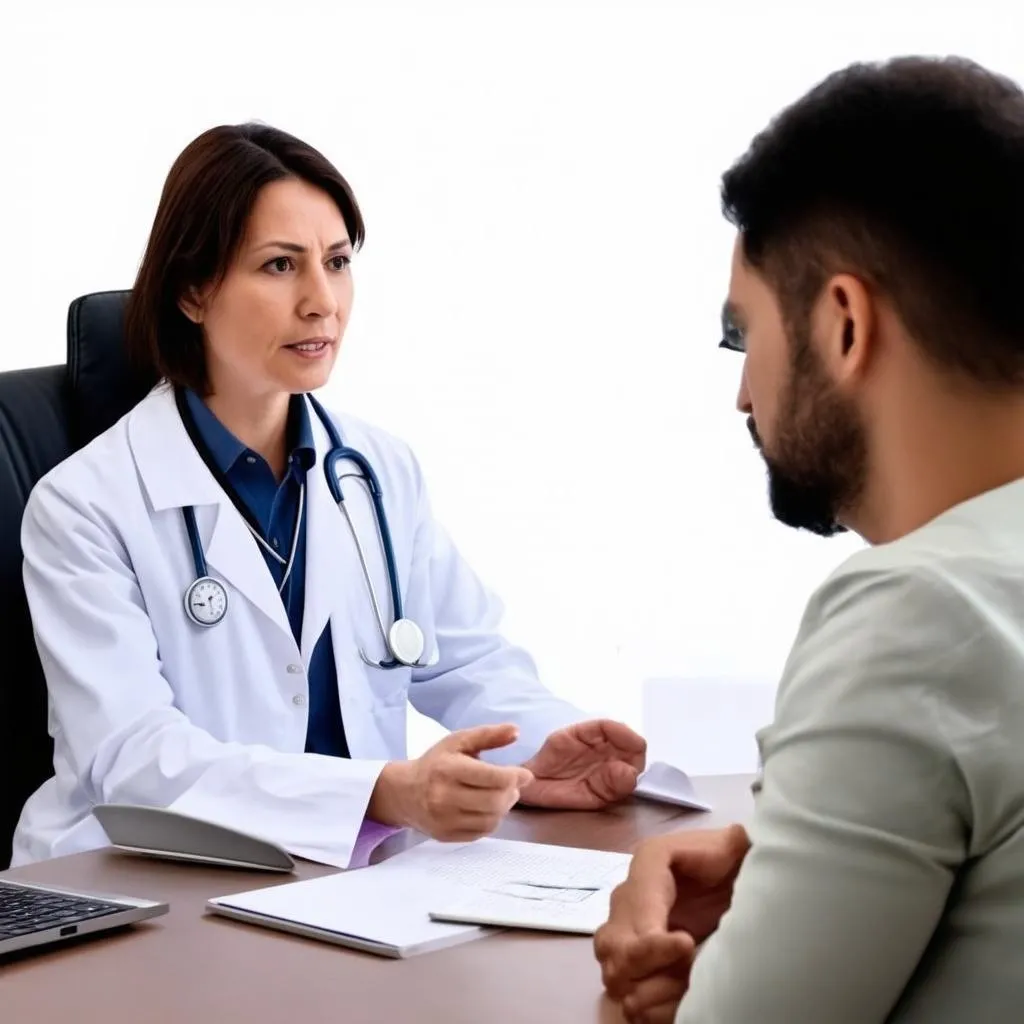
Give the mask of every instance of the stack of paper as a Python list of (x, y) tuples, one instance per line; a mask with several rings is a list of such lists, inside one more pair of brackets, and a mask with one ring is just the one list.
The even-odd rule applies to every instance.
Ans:
[(219, 914), (392, 957), (404, 957), (453, 945), (487, 934), (480, 923), (591, 933), (606, 919), (610, 891), (628, 873), (629, 855), (488, 838), (465, 844), (424, 843), (373, 867), (209, 900), (208, 909)]
[[(477, 938), (487, 933), (483, 926), (516, 927), (592, 935), (607, 918), (611, 892), (627, 875), (630, 857), (624, 854), (488, 838), (465, 844), (424, 843), (372, 867), (210, 900), (207, 907), (215, 913), (388, 956), (404, 957)], [(641, 798), (702, 810), (711, 809), (698, 796), (685, 772), (657, 761), (639, 778), (636, 793)]]

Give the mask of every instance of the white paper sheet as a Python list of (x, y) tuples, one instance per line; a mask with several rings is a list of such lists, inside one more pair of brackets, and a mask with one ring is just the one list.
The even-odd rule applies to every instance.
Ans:
[(492, 847), (494, 858), (486, 867), (483, 859), (465, 874), (466, 883), (444, 895), (440, 894), (431, 904), (430, 913), (437, 920), (484, 925), (565, 932), (591, 935), (607, 920), (611, 892), (627, 875), (631, 858), (628, 854), (509, 843), (526, 848), (521, 853), (515, 849)]
[(646, 799), (704, 811), (711, 810), (711, 806), (698, 796), (692, 782), (685, 772), (664, 762), (653, 762), (639, 778), (635, 792), (637, 796)]
[(486, 894), (523, 892), (544, 886), (558, 887), (563, 891), (580, 887), (611, 889), (627, 873), (630, 855), (489, 838), (470, 843), (448, 844), (428, 841), (369, 868), (217, 898), (211, 904), (334, 934), (340, 942), (346, 935), (395, 956), (446, 946), (485, 934), (481, 929), (463, 924), (444, 923), (430, 919), (430, 911), (466, 897), (474, 899)]

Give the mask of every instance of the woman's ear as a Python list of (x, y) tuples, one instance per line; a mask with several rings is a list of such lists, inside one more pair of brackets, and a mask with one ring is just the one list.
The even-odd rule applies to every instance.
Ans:
[(203, 309), (198, 296), (194, 288), (193, 288), (180, 298), (178, 303), (179, 307), (185, 316), (194, 323), (198, 325), (202, 323), (203, 319)]

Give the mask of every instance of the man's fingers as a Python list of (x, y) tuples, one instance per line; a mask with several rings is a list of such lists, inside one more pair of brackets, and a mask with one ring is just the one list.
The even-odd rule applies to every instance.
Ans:
[(437, 743), (434, 749), (440, 749), (472, 756), (484, 751), (504, 747), (518, 739), (518, 728), (512, 723), (495, 725), (485, 725), (453, 732)]
[(595, 934), (594, 949), (602, 971), (602, 981), (608, 993), (613, 999), (622, 1000), (632, 993), (646, 979), (664, 974), (680, 979), (688, 977), (694, 954), (695, 946), (692, 938), (685, 932), (664, 932), (639, 936), (612, 925), (605, 925)]
[(595, 958), (600, 962), (606, 960), (612, 953), (615, 947), (615, 935), (613, 926), (606, 922), (598, 928), (594, 935), (593, 944)]
[(686, 932), (673, 932), (653, 933), (640, 936), (623, 951), (621, 970), (636, 981), (665, 972), (687, 976), (695, 951), (694, 939)]
[(620, 1001), (632, 991), (635, 981), (622, 969), (625, 944), (620, 937), (613, 939), (609, 939), (607, 944), (598, 955), (602, 978), (602, 984), (611, 998)]
[(631, 1024), (658, 1024), (662, 1021), (672, 1022), (679, 1003), (687, 990), (687, 979), (667, 974), (659, 974), (640, 981), (622, 1001), (622, 1008)]
[(629, 927), (618, 923), (612, 918), (599, 927), (594, 936), (593, 943), (594, 954), (601, 967), (603, 982), (611, 995), (619, 997), (622, 993), (612, 991), (612, 987), (620, 980), (624, 980), (621, 970), (625, 952), (635, 938)]

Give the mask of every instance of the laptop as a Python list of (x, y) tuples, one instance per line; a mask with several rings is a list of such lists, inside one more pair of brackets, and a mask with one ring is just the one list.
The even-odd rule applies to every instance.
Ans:
[(168, 913), (169, 904), (127, 897), (98, 894), (0, 879), (0, 956), (35, 946), (62, 942), (92, 934), (108, 931)]

